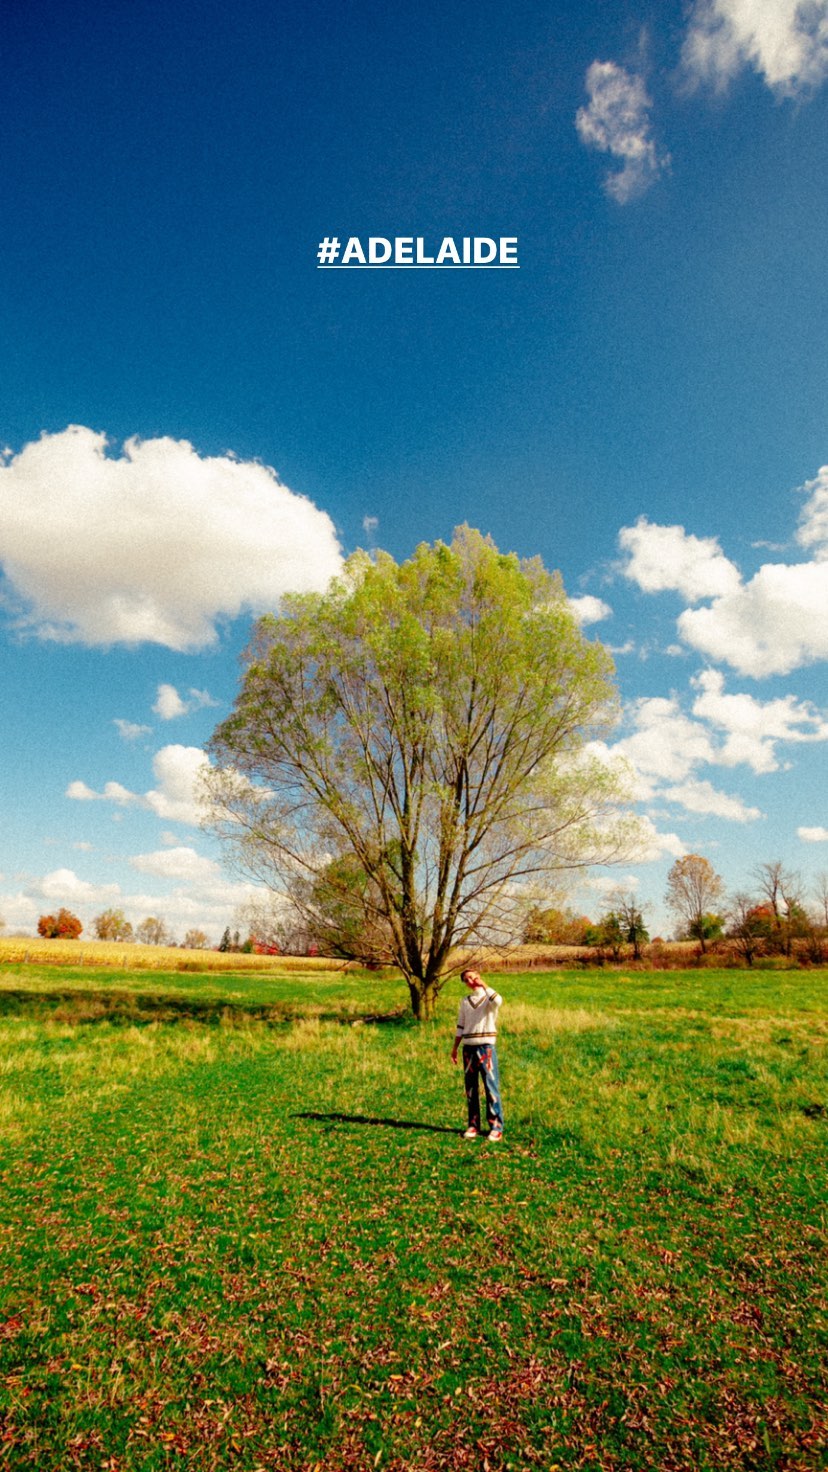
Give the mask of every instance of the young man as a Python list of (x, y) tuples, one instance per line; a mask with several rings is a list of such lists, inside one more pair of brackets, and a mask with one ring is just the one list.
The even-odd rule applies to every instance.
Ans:
[(458, 1064), (458, 1047), (462, 1042), (464, 1081), (468, 1111), (468, 1125), (463, 1138), (476, 1139), (480, 1132), (479, 1079), (483, 1080), (490, 1143), (502, 1141), (503, 1121), (496, 1043), (497, 1015), (503, 997), (484, 985), (477, 970), (468, 969), (461, 972), (461, 980), (469, 991), (460, 1004), (455, 1038), (451, 1055), (452, 1063)]

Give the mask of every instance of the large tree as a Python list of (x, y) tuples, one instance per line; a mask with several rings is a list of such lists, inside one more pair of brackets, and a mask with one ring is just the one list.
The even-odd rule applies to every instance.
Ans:
[(351, 925), (360, 919), (375, 957), (399, 966), (406, 979), (415, 1016), (429, 1019), (456, 948), (514, 936), (521, 930), (527, 887), (620, 852), (629, 829), (619, 811), (618, 774), (585, 751), (587, 740), (610, 728), (616, 705), (610, 657), (601, 645), (582, 636), (559, 581), (539, 563), (500, 554), (489, 538), (462, 527), (451, 544), (422, 545), (400, 566), (388, 554), (355, 554), (326, 593), (286, 597), (279, 615), (265, 616), (256, 627), (236, 708), (210, 742), (216, 764), (208, 777), (215, 824), (238, 847), (245, 868), (291, 899), (310, 924), (336, 912)]

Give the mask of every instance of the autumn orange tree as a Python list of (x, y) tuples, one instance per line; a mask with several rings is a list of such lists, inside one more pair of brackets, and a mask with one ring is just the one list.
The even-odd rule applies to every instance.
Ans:
[(79, 918), (66, 908), (61, 907), (55, 915), (42, 915), (39, 919), (37, 928), (40, 935), (46, 938), (75, 939), (79, 937), (83, 929), (83, 925)]

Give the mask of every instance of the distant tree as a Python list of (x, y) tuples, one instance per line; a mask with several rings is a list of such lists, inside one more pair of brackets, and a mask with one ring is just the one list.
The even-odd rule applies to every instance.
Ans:
[(641, 947), (649, 941), (649, 936), (641, 910), (634, 894), (616, 890), (609, 897), (614, 912), (617, 917), (627, 943), (633, 946), (634, 959), (638, 960), (641, 956)]
[(220, 952), (227, 952), (231, 950), (231, 936), (229, 926), (226, 926), (223, 932), (217, 949)]
[(570, 909), (565, 907), (535, 905), (528, 911), (523, 930), (523, 943), (529, 945), (541, 945), (576, 946), (585, 944), (585, 935), (590, 923), (587, 917), (578, 915)]
[(94, 918), (93, 925), (98, 938), (105, 941), (127, 942), (133, 938), (133, 928), (131, 924), (125, 917), (123, 910), (109, 908)]
[(744, 892), (740, 891), (733, 894), (729, 900), (727, 936), (749, 967), (753, 965), (754, 958), (766, 947), (772, 931), (772, 911), (769, 906), (757, 904), (754, 897)]
[(828, 928), (828, 873), (822, 872), (816, 876), (815, 891), (815, 897), (817, 909), (818, 923)]
[(157, 917), (151, 916), (141, 921), (136, 930), (137, 939), (144, 944), (159, 946), (168, 946), (174, 944), (174, 937), (163, 920)]
[(208, 937), (201, 929), (191, 929), (187, 931), (184, 940), (184, 947), (191, 949), (203, 949), (207, 947), (208, 943)]
[(45, 938), (77, 939), (83, 931), (82, 921), (70, 911), (62, 906), (56, 915), (42, 915), (38, 922), (38, 933)]
[(298, 887), (302, 897), (300, 913), (305, 922), (311, 941), (315, 941), (321, 953), (371, 966), (390, 964), (395, 956), (393, 931), (385, 915), (378, 886), (355, 856), (343, 854), (332, 860), (315, 876)]
[(808, 922), (803, 902), (803, 889), (801, 877), (797, 872), (786, 869), (781, 861), (776, 860), (758, 864), (753, 872), (771, 909), (773, 917), (774, 938), (777, 949), (790, 956), (795, 940), (805, 935), (808, 927)]
[(709, 941), (722, 931), (722, 917), (714, 913), (711, 908), (724, 894), (724, 882), (707, 859), (699, 855), (690, 854), (676, 860), (668, 874), (665, 900), (667, 905), (684, 925), (686, 935), (699, 941), (701, 951), (705, 952)]
[(296, 912), (293, 906), (285, 905), (281, 897), (271, 894), (257, 896), (239, 907), (236, 917), (240, 926), (246, 929), (254, 941), (254, 950), (264, 954), (305, 955), (311, 939), (306, 923)]
[(620, 960), (625, 940), (625, 933), (618, 915), (614, 910), (608, 910), (600, 917), (596, 924), (588, 926), (585, 933), (585, 943), (603, 953), (609, 952), (613, 960)]

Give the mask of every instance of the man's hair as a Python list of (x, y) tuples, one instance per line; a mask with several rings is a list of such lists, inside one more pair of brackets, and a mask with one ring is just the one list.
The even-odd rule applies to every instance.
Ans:
[(473, 968), (466, 968), (460, 972), (461, 979), (465, 981), (466, 977), (473, 976), (479, 977), (479, 974), (476, 969), (472, 967)]

